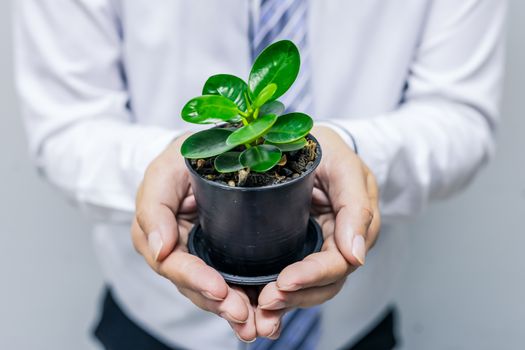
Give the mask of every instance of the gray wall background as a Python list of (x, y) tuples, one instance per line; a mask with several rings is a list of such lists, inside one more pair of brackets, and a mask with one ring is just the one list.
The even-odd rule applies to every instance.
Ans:
[[(525, 1), (510, 0), (507, 77), (503, 108), (503, 121), (500, 131), (496, 158), (468, 190), (449, 201), (432, 205), (429, 210), (411, 225), (412, 236), (411, 251), (399, 292), (398, 302), (402, 318), (403, 349), (525, 349), (525, 230), (521, 222), (525, 217), (525, 116), (525, 47), (524, 32)], [(0, 349), (28, 350), (37, 349), (98, 349), (87, 333), (93, 324), (102, 281), (91, 244), (88, 222), (54, 190), (38, 178), (28, 159), (23, 131), (17, 109), (12, 80), (10, 1), (0, 1), (0, 222), (2, 226), (0, 250)]]

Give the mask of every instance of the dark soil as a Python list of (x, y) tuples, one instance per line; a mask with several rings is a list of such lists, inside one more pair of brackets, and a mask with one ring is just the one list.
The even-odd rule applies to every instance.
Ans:
[[(220, 173), (215, 170), (213, 165), (215, 157), (205, 159), (191, 160), (190, 164), (201, 176), (209, 180), (234, 187), (257, 187), (283, 183), (299, 177), (311, 167), (318, 155), (318, 145), (312, 140), (308, 138), (308, 145), (299, 150), (290, 152), (283, 152), (283, 156), (279, 164), (270, 170), (264, 173), (250, 172), (246, 169), (231, 173)], [(243, 147), (235, 150), (242, 151)]]

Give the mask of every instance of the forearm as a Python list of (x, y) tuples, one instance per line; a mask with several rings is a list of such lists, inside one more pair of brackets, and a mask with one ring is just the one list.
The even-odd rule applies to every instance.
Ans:
[(400, 93), (401, 101), (397, 108), (377, 116), (364, 119), (342, 119), (332, 120), (354, 136), (360, 156), (376, 176), (380, 187), (383, 218), (387, 221), (419, 212), (430, 200), (447, 196), (465, 186), (493, 153), (495, 128), (499, 120), (499, 108), (502, 83), (504, 56), (504, 28), (506, 8), (506, 0), (470, 0), (465, 2), (437, 1), (432, 4), (419, 44), (415, 49), (413, 61), (407, 73), (406, 89)]
[(35, 159), (39, 168), (46, 179), (63, 191), (79, 205), (93, 214), (103, 214), (102, 220), (115, 217), (114, 212), (133, 212), (136, 192), (147, 165), (180, 133), (157, 127), (132, 124), (113, 120), (96, 120), (84, 121), (52, 135), (45, 139)]
[(494, 134), (487, 120), (477, 111), (467, 106), (444, 100), (409, 102), (394, 112), (370, 119), (354, 120), (336, 120), (335, 122), (354, 136), (359, 149), (359, 155), (376, 176), (380, 189), (382, 214), (386, 221), (412, 215), (421, 211), (431, 200), (448, 196), (466, 185), (489, 158), (494, 148)]
[(27, 0), (16, 1), (14, 19), (15, 45), (15, 76), (31, 153), (38, 167), (48, 180), (62, 190), (78, 204), (86, 208), (103, 220), (113, 220), (118, 212), (133, 212), (136, 190), (148, 163), (158, 154), (177, 136), (178, 132), (159, 127), (135, 124), (136, 119), (131, 108), (121, 50), (122, 40), (119, 34), (117, 16), (110, 1), (90, 2)]

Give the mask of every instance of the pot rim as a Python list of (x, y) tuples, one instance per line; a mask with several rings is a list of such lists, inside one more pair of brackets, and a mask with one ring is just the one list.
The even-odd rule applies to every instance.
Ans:
[(218, 187), (224, 190), (239, 191), (243, 192), (246, 191), (261, 191), (289, 186), (295, 183), (300, 181), (315, 170), (320, 163), (322, 156), (322, 150), (321, 146), (318, 141), (313, 135), (309, 133), (306, 138), (311, 138), (317, 145), (318, 153), (313, 165), (298, 177), (289, 181), (281, 183), (261, 186), (251, 187), (233, 187), (210, 180), (203, 177), (190, 165), (189, 159), (185, 158), (185, 163), (191, 174), (195, 177), (208, 184), (212, 186)]

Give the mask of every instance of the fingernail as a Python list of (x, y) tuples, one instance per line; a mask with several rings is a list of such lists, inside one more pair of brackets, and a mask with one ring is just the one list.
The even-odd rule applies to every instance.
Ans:
[(301, 287), (299, 285), (295, 284), (289, 284), (287, 285), (277, 285), (278, 289), (282, 291), (296, 291), (300, 289)]
[(356, 235), (353, 240), (352, 253), (352, 254), (358, 261), (361, 265), (364, 265), (365, 261), (366, 249), (365, 244), (364, 237), (360, 235)]
[(279, 332), (278, 334), (280, 323), (279, 321), (278, 323), (274, 325), (274, 327), (272, 331), (268, 336), (268, 338), (275, 339), (277, 339), (279, 336)]
[(223, 301), (224, 299), (225, 298), (220, 298), (215, 296), (209, 292), (207, 291), (201, 291), (201, 293), (204, 297), (213, 301)]
[(232, 315), (227, 312), (222, 312), (218, 315), (221, 317), (231, 322), (239, 324), (243, 324), (247, 322), (247, 320), (242, 321), (233, 317)]
[(286, 305), (283, 301), (279, 300), (275, 300), (265, 305), (261, 305), (260, 308), (264, 310), (276, 310), (283, 309), (287, 306)]
[(236, 335), (239, 340), (245, 343), (252, 343), (257, 339), (255, 338), (251, 340), (246, 340), (241, 337), (236, 331), (235, 333)]
[(148, 235), (148, 244), (153, 257), (156, 262), (163, 246), (163, 242), (160, 234), (158, 231), (154, 231)]

